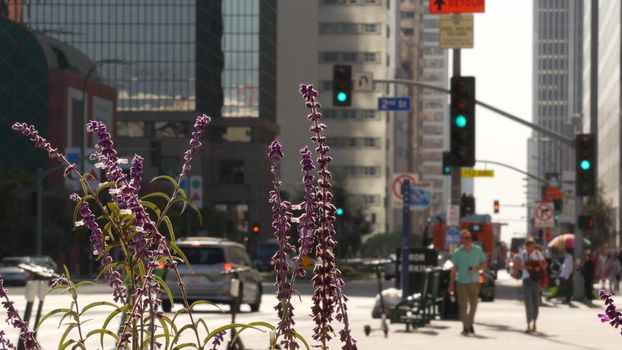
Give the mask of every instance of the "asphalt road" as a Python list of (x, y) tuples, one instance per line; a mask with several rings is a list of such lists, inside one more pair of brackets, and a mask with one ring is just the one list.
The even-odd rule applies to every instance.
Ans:
[[(353, 333), (359, 344), (359, 349), (377, 349), (389, 347), (396, 349), (434, 348), (439, 349), (459, 348), (464, 350), (501, 349), (505, 350), (546, 349), (575, 349), (596, 350), (614, 348), (621, 339), (619, 331), (600, 323), (596, 315), (603, 310), (600, 301), (591, 307), (577, 302), (571, 308), (556, 301), (547, 302), (541, 310), (537, 334), (524, 334), (525, 318), (523, 303), (518, 299), (519, 282), (502, 273), (497, 284), (497, 297), (495, 302), (479, 304), (475, 326), (477, 336), (464, 337), (460, 335), (461, 323), (453, 320), (434, 320), (427, 326), (406, 333), (404, 325), (390, 325), (390, 335), (385, 339), (381, 332), (375, 332), (366, 337), (362, 329), (367, 324), (377, 328), (380, 324), (379, 320), (371, 319), (373, 299), (377, 289), (375, 280), (350, 281), (344, 290), (350, 297), (349, 316)], [(309, 283), (303, 281), (299, 286), (301, 298), (294, 301), (296, 320), (295, 328), (310, 342), (314, 324), (309, 316), (311, 303), (310, 296), (312, 289)], [(272, 297), (271, 284), (267, 282), (264, 286), (265, 293), (260, 311), (252, 314), (246, 304), (238, 316), (238, 322), (266, 321), (275, 324), (277, 320), (273, 308), (276, 303)], [(196, 314), (212, 329), (230, 323), (230, 316), (227, 305), (219, 309), (213, 306), (200, 306)], [(39, 332), (39, 338), (45, 349), (55, 349), (62, 333), (58, 328), (60, 318), (50, 318)], [(240, 335), (247, 349), (267, 349), (268, 335), (254, 330), (248, 330)], [(94, 301), (111, 300), (105, 286), (86, 287), (80, 299), (82, 306)], [(110, 310), (105, 308), (90, 310), (85, 317), (91, 319), (84, 327), (91, 329), (101, 324)], [(45, 300), (44, 309), (48, 311), (60, 307), (69, 307), (69, 298), (65, 295), (50, 295)], [(19, 310), (24, 310), (23, 288), (8, 288)], [(17, 333), (4, 324), (0, 329), (6, 330), (10, 339), (16, 339)], [(99, 341), (89, 344), (89, 349), (100, 349)], [(331, 342), (331, 349), (341, 349), (339, 342)], [(115, 331), (118, 323), (113, 321), (108, 329)], [(188, 317), (180, 316), (179, 324), (186, 322)], [(183, 340), (192, 340), (190, 333), (186, 333)], [(336, 331), (341, 328), (335, 324)]]

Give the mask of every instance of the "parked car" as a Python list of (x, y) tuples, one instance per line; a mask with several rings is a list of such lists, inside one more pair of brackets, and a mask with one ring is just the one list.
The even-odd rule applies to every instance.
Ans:
[[(243, 245), (225, 239), (205, 237), (188, 237), (179, 239), (175, 242), (187, 258), (191, 268), (182, 263), (178, 263), (178, 269), (182, 278), (186, 285), (188, 294), (188, 300), (190, 304), (198, 300), (205, 300), (216, 303), (232, 304), (232, 297), (230, 289), (232, 274), (228, 273), (235, 269), (244, 268), (239, 274), (240, 282), (238, 296), (241, 304), (249, 304), (252, 312), (256, 312), (260, 308), (262, 293), (261, 279), (258, 271), (252, 268), (250, 259)], [(174, 303), (184, 301), (178, 283), (176, 274), (167, 269), (164, 277), (174, 300), (169, 300), (167, 296), (163, 295), (162, 306), (165, 312), (170, 312)]]
[(55, 272), (59, 272), (58, 270), (58, 266), (54, 260), (49, 256), (32, 256), (31, 259), (33, 264), (44, 267)]
[(30, 265), (33, 264), (31, 257), (5, 257), (0, 263), (0, 275), (6, 285), (25, 285), (30, 278), (30, 273), (19, 267), (20, 264), (26, 264)]

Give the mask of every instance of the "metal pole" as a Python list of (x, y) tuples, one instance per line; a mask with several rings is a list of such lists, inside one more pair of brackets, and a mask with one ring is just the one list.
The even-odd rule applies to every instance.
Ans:
[[(461, 167), (454, 166), (452, 170), (451, 177), (451, 203), (454, 205), (460, 205), (461, 191)], [(453, 49), (453, 76), (460, 76), (461, 72), (461, 53), (460, 49)]]
[(579, 271), (578, 267), (582, 263), (583, 247), (583, 235), (581, 229), (578, 228), (578, 217), (582, 210), (582, 197), (577, 196), (575, 199), (575, 219), (576, 217), (574, 228), (575, 240), (574, 259), (575, 263), (574, 282), (574, 296), (575, 300), (581, 300), (585, 297), (584, 292), (584, 285), (583, 275)]
[(404, 179), (402, 184), (403, 206), (403, 226), (402, 249), (401, 259), (402, 261), (401, 273), (402, 295), (402, 300), (406, 300), (409, 295), (409, 242), (410, 210), (410, 179)]
[(42, 168), (37, 168), (36, 185), (36, 221), (37, 219), (36, 228), (36, 254), (40, 256), (44, 254), (42, 252), (43, 238), (43, 220), (42, 216), (43, 186), (43, 180), (44, 176)]

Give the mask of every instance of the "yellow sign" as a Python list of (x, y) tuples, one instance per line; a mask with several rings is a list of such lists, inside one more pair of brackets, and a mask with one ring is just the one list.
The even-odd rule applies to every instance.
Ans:
[(474, 169), (462, 168), (461, 171), (461, 176), (464, 177), (470, 177), (468, 178), (477, 177), (494, 177), (494, 170), (492, 169)]

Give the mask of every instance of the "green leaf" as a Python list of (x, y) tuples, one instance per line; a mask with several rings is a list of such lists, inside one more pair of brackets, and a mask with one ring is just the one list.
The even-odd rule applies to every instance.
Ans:
[(100, 301), (98, 302), (94, 302), (89, 304), (82, 308), (82, 310), (80, 313), (80, 315), (84, 315), (87, 311), (93, 308), (100, 306), (110, 306), (116, 309), (116, 308), (120, 307), (119, 306), (113, 303), (105, 301)]
[(265, 333), (266, 332), (258, 328), (255, 327), (257, 326), (261, 326), (267, 328), (272, 331), (275, 331), (275, 327), (272, 325), (266, 322), (260, 321), (255, 321), (257, 322), (252, 322), (246, 325), (249, 327), (244, 327), (238, 331), (236, 333), (231, 342), (234, 343), (243, 331), (249, 328), (257, 330), (263, 333)]
[(264, 333), (266, 332), (255, 326), (263, 326), (271, 330), (275, 330), (273, 326), (265, 322), (254, 322), (250, 324), (246, 324), (236, 323), (225, 325), (215, 329), (206, 336), (204, 340), (204, 345), (212, 338), (216, 335), (223, 331), (230, 330), (230, 329), (239, 328), (239, 329), (236, 333), (236, 339), (238, 334), (244, 330), (244, 329), (251, 328), (259, 331)]
[[(195, 329), (195, 326), (192, 324), (190, 323), (185, 325), (181, 328), (179, 330), (175, 336), (172, 342), (172, 344), (176, 344), (183, 332), (189, 329)], [(175, 348), (177, 348), (176, 346)]]
[(175, 243), (171, 242), (170, 246), (171, 248), (177, 256), (178, 255), (182, 259), (184, 263), (190, 270), (192, 273), (192, 269), (190, 264), (186, 256), (183, 252)]
[(193, 312), (195, 307), (195, 306), (202, 305), (214, 305), (216, 304), (205, 300), (200, 300), (193, 302), (190, 306), (190, 308)]
[(151, 198), (160, 198), (164, 199), (167, 203), (171, 201), (171, 198), (166, 194), (162, 192), (152, 192), (154, 193), (150, 193), (140, 198), (140, 200), (145, 200)]
[(180, 215), (184, 213), (186, 208), (187, 208), (188, 199), (186, 194), (184, 190), (180, 188), (178, 190), (179, 196), (180, 196), (183, 203), (182, 209), (180, 213)]
[(171, 222), (169, 217), (165, 215), (165, 216), (162, 217), (162, 220), (165, 222), (170, 236), (174, 237), (174, 232), (172, 222)]
[(190, 204), (191, 208), (193, 208), (196, 213), (199, 220), (199, 224), (202, 225), (203, 225), (203, 220), (202, 215), (200, 210), (193, 201), (189, 201), (188, 203)]
[(74, 341), (76, 340), (71, 339), (69, 340), (65, 343), (61, 345), (59, 344), (58, 350), (63, 350), (65, 349), (70, 345), (76, 342)]
[(160, 220), (161, 212), (160, 208), (155, 204), (149, 201), (147, 201), (139, 200), (140, 204), (154, 212), (158, 220)]
[(106, 318), (103, 324), (102, 325), (102, 329), (107, 329), (107, 325), (110, 323), (113, 318), (119, 314), (128, 310), (130, 310), (129, 309), (131, 305), (127, 304), (112, 311)]
[(306, 348), (308, 350), (310, 350), (310, 347), (308, 343), (304, 337), (297, 332), (294, 331), (293, 333), (294, 337), (295, 337), (301, 341)]
[(187, 347), (198, 348), (197, 345), (196, 345), (192, 343), (182, 343), (184, 344), (180, 344), (174, 347), (172, 350), (176, 350), (181, 349)]
[(117, 221), (118, 221), (120, 214), (120, 210), (117, 204), (113, 202), (108, 202), (106, 206), (109, 210), (109, 213), (111, 217)]
[(77, 283), (76, 282), (75, 287), (76, 289), (81, 287), (89, 285), (93, 286), (94, 285), (98, 285), (95, 282), (91, 281), (82, 281)]
[[(119, 341), (119, 336), (113, 332), (109, 330), (105, 329), (96, 329), (91, 331), (86, 335), (85, 340), (86, 340), (92, 336), (93, 335), (100, 334), (103, 339), (104, 334), (105, 335), (108, 335), (114, 338), (116, 343), (117, 342)], [(103, 346), (103, 340), (102, 343), (102, 348)]]
[(172, 303), (173, 301), (173, 299), (172, 294), (169, 287), (165, 281), (161, 278), (158, 276), (154, 274), (154, 276), (159, 285), (163, 288), (166, 293), (167, 296)]
[[(74, 341), (72, 340), (71, 340), (66, 343), (65, 342), (65, 340), (71, 331), (73, 329), (79, 325), (76, 323), (72, 323), (67, 326), (59, 342), (58, 348), (60, 349), (64, 348), (69, 345)], [(67, 344), (64, 347), (63, 344)]]
[(115, 183), (114, 181), (110, 181), (105, 183), (104, 183), (98, 187), (96, 191), (95, 192), (95, 197), (99, 197), (100, 192), (105, 189), (111, 187), (115, 185)]
[(164, 337), (165, 339), (165, 345), (162, 349), (169, 349), (170, 341), (170, 332), (165, 320), (163, 320), (163, 316), (157, 319), (160, 323), (163, 330), (163, 334), (160, 334), (155, 337), (156, 339), (160, 337)]
[(39, 322), (35, 328), (35, 330), (38, 330), (41, 324), (50, 317), (56, 314), (63, 313), (67, 314), (73, 312), (71, 309), (67, 308), (57, 308), (45, 314)]
[(165, 180), (169, 182), (173, 185), (173, 186), (176, 191), (179, 187), (179, 186), (176, 180), (169, 176), (165, 175), (160, 175), (162, 176), (158, 176), (152, 179), (151, 182), (153, 182), (157, 180)]

